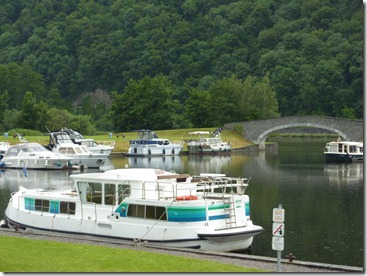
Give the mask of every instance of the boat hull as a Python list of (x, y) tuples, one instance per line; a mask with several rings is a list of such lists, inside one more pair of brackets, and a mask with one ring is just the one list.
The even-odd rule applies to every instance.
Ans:
[(60, 170), (70, 165), (69, 162), (71, 160), (49, 159), (27, 159), (23, 160), (17, 159), (19, 160), (6, 159), (6, 161), (4, 157), (3, 163), (4, 161), (4, 168), (13, 169), (21, 169), (25, 168), (28, 169), (49, 170)]
[[(233, 234), (222, 237), (218, 236), (211, 236), (210, 234), (200, 233), (191, 238), (176, 239), (177, 235), (173, 235), (171, 239), (162, 239), (140, 238), (136, 235), (135, 237), (124, 236), (120, 234), (129, 232), (129, 225), (118, 226), (112, 223), (94, 221), (84, 222), (80, 223), (79, 232), (75, 224), (72, 229), (60, 229), (55, 224), (52, 228), (46, 227), (41, 227), (41, 224), (37, 227), (23, 223), (11, 219), (7, 216), (5, 216), (5, 220), (8, 226), (17, 229), (30, 230), (36, 233), (47, 234), (51, 233), (68, 234), (93, 237), (104, 238), (115, 240), (131, 242), (136, 244), (141, 243), (164, 247), (198, 249), (208, 251), (227, 252), (245, 250), (251, 247), (253, 241), (253, 237), (263, 231), (263, 228), (256, 226), (253, 228), (248, 227), (248, 230), (246, 230), (240, 234)], [(139, 231), (136, 232), (136, 225), (130, 225), (135, 229), (135, 233), (139, 233)], [(149, 229), (149, 225), (145, 225), (143, 230)], [(48, 225), (50, 225), (56, 222), (49, 221)], [(91, 229), (99, 229), (96, 233)], [(172, 231), (177, 232), (177, 229)]]
[(335, 153), (325, 153), (324, 155), (326, 162), (332, 162), (343, 163), (362, 162), (364, 161), (364, 158), (362, 154), (360, 155), (339, 154)]
[(188, 153), (191, 154), (227, 154), (231, 152), (231, 148), (229, 147), (217, 148), (213, 148), (209, 146), (205, 146), (197, 145), (189, 146), (188, 144)]
[(128, 151), (127, 156), (174, 156), (179, 155), (182, 149), (182, 147), (177, 145), (178, 146), (170, 146), (172, 145), (164, 146), (153, 146), (145, 145), (141, 146), (137, 145), (138, 146), (131, 146)]

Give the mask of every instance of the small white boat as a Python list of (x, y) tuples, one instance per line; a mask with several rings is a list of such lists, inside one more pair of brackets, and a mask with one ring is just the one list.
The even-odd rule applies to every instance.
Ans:
[(364, 159), (363, 154), (363, 142), (341, 141), (333, 141), (327, 143), (324, 150), (324, 155), (326, 162), (343, 162), (347, 163), (356, 162), (363, 162)]
[(103, 165), (108, 158), (108, 154), (96, 154), (91, 152), (88, 147), (73, 143), (68, 134), (64, 132), (51, 132), (50, 135), (49, 145), (47, 146), (50, 150), (54, 152), (63, 154), (69, 157), (73, 158), (73, 165), (78, 165), (81, 169), (88, 168), (98, 168)]
[(188, 133), (194, 138), (187, 140), (187, 148), (189, 154), (210, 154), (227, 153), (231, 151), (231, 146), (230, 142), (223, 142), (220, 136), (221, 129), (218, 129), (211, 134), (207, 131), (198, 131)]
[(148, 130), (137, 130), (138, 134), (138, 139), (132, 140), (129, 141), (130, 147), (128, 150), (127, 156), (158, 156), (175, 155), (179, 155), (184, 145), (177, 143), (171, 143), (169, 139), (159, 138), (158, 136), (154, 131)]
[(249, 178), (228, 177), (223, 174), (202, 174), (198, 176), (193, 176), (149, 168), (126, 168), (107, 171), (103, 173), (74, 174), (70, 176), (74, 182), (75, 188), (68, 190), (27, 189), (19, 186), (19, 191), (12, 193), (5, 214), (5, 219), (9, 227), (16, 227), (43, 231), (58, 232), (105, 237), (162, 246), (189, 248), (216, 251), (233, 251), (244, 250), (250, 247), (253, 241), (253, 237), (263, 231), (262, 226), (254, 225), (250, 217), (250, 205), (249, 196), (245, 193)]
[(18, 169), (24, 169), (22, 168), (31, 169), (62, 169), (66, 166), (70, 166), (72, 164), (73, 158), (57, 153), (52, 152), (48, 150), (44, 147), (38, 143), (32, 142), (23, 142), (10, 147), (1, 161), (1, 166), (5, 168)]
[(61, 131), (65, 132), (69, 135), (71, 140), (76, 144), (77, 144), (88, 147), (88, 148), (92, 153), (97, 154), (103, 154), (107, 155), (107, 157), (111, 154), (115, 146), (115, 141), (100, 141), (98, 142), (91, 138), (86, 138), (78, 132), (71, 129), (66, 128), (62, 128)]
[(7, 151), (10, 147), (10, 143), (8, 142), (1, 141), (0, 144), (0, 161), (4, 155), (5, 155)]

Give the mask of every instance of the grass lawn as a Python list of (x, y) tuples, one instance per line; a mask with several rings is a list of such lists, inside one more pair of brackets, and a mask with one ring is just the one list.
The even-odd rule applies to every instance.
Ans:
[(137, 250), (114, 248), (102, 246), (49, 241), (45, 240), (36, 240), (27, 238), (4, 236), (0, 236), (0, 242), (1, 246), (0, 255), (0, 271), (5, 272), (265, 272), (262, 270), (248, 268), (192, 258), (175, 256), (174, 255), (153, 253), (141, 250)]

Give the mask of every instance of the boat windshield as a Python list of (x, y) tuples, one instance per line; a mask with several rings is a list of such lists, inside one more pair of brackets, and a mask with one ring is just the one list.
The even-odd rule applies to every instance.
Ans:
[(138, 139), (141, 140), (148, 140), (156, 138), (159, 138), (157, 134), (155, 132), (151, 131), (139, 131), (138, 135)]
[(48, 150), (42, 146), (40, 145), (33, 145), (35, 146), (31, 146), (23, 148), (22, 151), (29, 152), (48, 152)]

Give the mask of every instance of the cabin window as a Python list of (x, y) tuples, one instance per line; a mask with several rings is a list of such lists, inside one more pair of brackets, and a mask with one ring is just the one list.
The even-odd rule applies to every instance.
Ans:
[(101, 202), (102, 198), (102, 184), (100, 183), (96, 183), (90, 182), (92, 183), (88, 183), (89, 187), (90, 187), (89, 192), (87, 195), (87, 202), (92, 202), (100, 204), (103, 202)]
[(128, 208), (128, 212), (127, 216), (130, 217), (134, 217), (150, 219), (156, 219), (167, 220), (166, 212), (165, 211), (165, 207), (159, 206), (149, 206), (133, 204), (129, 204)]
[(102, 202), (102, 184), (100, 183), (88, 182), (78, 182), (78, 189), (80, 194), (80, 198), (82, 202), (93, 202), (99, 204), (103, 203)]
[(51, 200), (50, 203), (50, 213), (52, 213), (56, 214), (60, 213), (60, 203), (59, 201), (55, 201)]
[(75, 215), (75, 208), (76, 204), (73, 202), (65, 202), (61, 201), (60, 204), (60, 213), (63, 214)]
[(130, 196), (131, 192), (131, 186), (126, 184), (119, 184), (118, 187), (118, 203), (120, 204), (123, 200), (126, 197)]
[(32, 211), (35, 210), (35, 199), (33, 198), (27, 198), (23, 199), (25, 200), (25, 209), (28, 210)]
[(104, 204), (109, 205), (114, 205), (116, 202), (116, 193), (115, 189), (116, 185), (114, 184), (105, 184), (104, 187), (104, 191), (105, 195)]
[(37, 199), (35, 199), (35, 210), (38, 211), (45, 212), (49, 212), (49, 200)]

